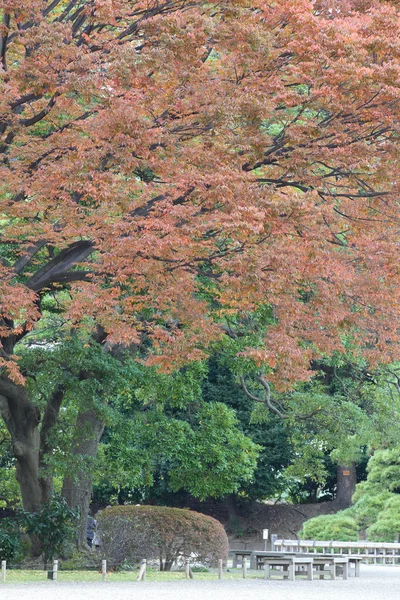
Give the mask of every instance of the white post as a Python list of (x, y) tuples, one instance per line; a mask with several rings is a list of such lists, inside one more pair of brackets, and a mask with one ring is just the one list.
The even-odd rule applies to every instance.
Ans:
[(245, 556), (243, 557), (242, 568), (243, 574), (243, 578), (246, 578), (247, 572), (247, 560)]
[(6, 562), (4, 559), (1, 564), (2, 576), (2, 582), (5, 582), (6, 580)]
[(141, 564), (137, 581), (144, 581), (146, 577), (147, 560), (145, 559), (144, 558), (141, 562)]
[(58, 577), (58, 560), (54, 560), (53, 565), (53, 581), (57, 581)]
[(106, 560), (102, 560), (102, 582), (106, 582), (107, 570), (107, 562)]
[(223, 563), (222, 559), (219, 559), (218, 562), (218, 578), (221, 579), (222, 579), (223, 569)]
[(267, 543), (268, 539), (269, 531), (268, 529), (263, 529), (263, 533), (264, 547), (264, 551), (267, 551)]

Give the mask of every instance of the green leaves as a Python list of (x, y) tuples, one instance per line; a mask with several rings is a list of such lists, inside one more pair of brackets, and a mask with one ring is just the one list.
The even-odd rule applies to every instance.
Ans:
[(54, 495), (50, 501), (42, 506), (41, 510), (36, 513), (32, 513), (22, 510), (18, 512), (18, 521), (23, 529), (29, 536), (38, 538), (43, 553), (44, 565), (46, 569), (47, 563), (60, 554), (64, 548), (66, 548), (71, 541), (75, 533), (76, 522), (80, 514), (68, 507), (64, 498)]
[(170, 470), (170, 476), (171, 488), (176, 491), (183, 488), (188, 490), (193, 496), (204, 499), (210, 496), (218, 497), (236, 491), (242, 483), (251, 479), (255, 468), (258, 454), (261, 448), (255, 444), (247, 437), (237, 429), (238, 422), (232, 410), (222, 403), (211, 403), (203, 406), (196, 415), (198, 424), (188, 442), (187, 449), (180, 463)]
[(219, 497), (238, 489), (241, 482), (250, 479), (255, 467), (259, 448), (237, 428), (238, 423), (233, 411), (221, 403), (204, 404), (196, 413), (191, 413), (188, 421), (168, 416), (155, 408), (135, 416), (110, 433), (103, 447), (104, 459), (110, 466), (109, 481), (116, 486), (143, 488), (152, 484), (155, 476), (165, 478), (171, 490), (176, 491), (183, 489), (202, 499), (211, 496)]
[(378, 450), (370, 459), (367, 467), (368, 473), (367, 480), (358, 484), (353, 499), (354, 504), (351, 508), (333, 515), (317, 517), (306, 522), (303, 528), (303, 535), (312, 539), (333, 539), (342, 540), (357, 539), (359, 534), (366, 535), (368, 540), (390, 542), (397, 541), (400, 528), (400, 448), (396, 447), (389, 450)]

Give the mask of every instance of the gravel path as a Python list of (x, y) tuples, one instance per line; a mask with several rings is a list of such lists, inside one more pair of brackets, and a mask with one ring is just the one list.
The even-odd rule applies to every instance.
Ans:
[(214, 581), (197, 581), (125, 583), (89, 583), (81, 584), (75, 583), (67, 584), (52, 582), (17, 585), (0, 584), (0, 598), (6, 600), (270, 600), (400, 600), (400, 567), (387, 567), (363, 566), (360, 579), (351, 578), (346, 581), (339, 579), (335, 581), (323, 580), (308, 581), (300, 580), (293, 582), (277, 580), (267, 581), (262, 580)]

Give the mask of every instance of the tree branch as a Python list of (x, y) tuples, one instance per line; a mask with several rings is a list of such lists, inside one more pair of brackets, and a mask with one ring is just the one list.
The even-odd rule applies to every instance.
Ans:
[(55, 257), (51, 260), (34, 275), (29, 280), (26, 285), (35, 292), (39, 291), (55, 282), (65, 281), (82, 280), (83, 277), (82, 273), (89, 274), (86, 272), (74, 272), (69, 270), (76, 264), (83, 261), (93, 252), (94, 248), (93, 242), (88, 240), (84, 240), (73, 243), (63, 250)]
[(268, 383), (262, 375), (258, 379), (260, 383), (261, 383), (265, 390), (265, 398), (260, 398), (252, 394), (248, 389), (245, 382), (243, 377), (240, 377), (240, 381), (244, 392), (249, 398), (256, 402), (265, 404), (270, 410), (282, 419), (287, 419), (288, 415), (284, 414), (277, 408), (272, 404), (271, 399), (271, 392), (270, 387)]
[(12, 268), (15, 273), (19, 274), (36, 254), (47, 244), (46, 240), (38, 240), (35, 244), (29, 247), (28, 248), (25, 254), (20, 257), (14, 264)]

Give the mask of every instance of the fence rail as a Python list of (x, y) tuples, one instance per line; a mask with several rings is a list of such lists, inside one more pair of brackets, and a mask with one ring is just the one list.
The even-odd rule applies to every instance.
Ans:
[(362, 541), (354, 542), (332, 541), (310, 540), (293, 540), (277, 539), (274, 543), (274, 549), (278, 551), (287, 552), (309, 552), (311, 553), (322, 552), (326, 554), (351, 554), (359, 556), (367, 563), (378, 564), (400, 564), (400, 543), (378, 542), (372, 542)]
[[(59, 560), (54, 560), (49, 570), (47, 570), (47, 578), (54, 581), (58, 581), (59, 565)], [(137, 581), (145, 581), (147, 570), (147, 559), (142, 559), (140, 563), (138, 574), (136, 578)], [(106, 560), (102, 559), (99, 571), (101, 575), (101, 581), (105, 583), (107, 580), (108, 567), (113, 565)], [(185, 559), (183, 571), (186, 579), (194, 579), (194, 572), (192, 568), (190, 559)], [(0, 582), (5, 583), (7, 578), (7, 561), (1, 559), (1, 578)], [(216, 573), (218, 579), (222, 579), (224, 571), (224, 562), (222, 559), (218, 559)], [(33, 571), (43, 571), (43, 568), (39, 569), (30, 569)], [(65, 573), (69, 573), (69, 569), (66, 569)], [(245, 577), (245, 572), (243, 576)]]

